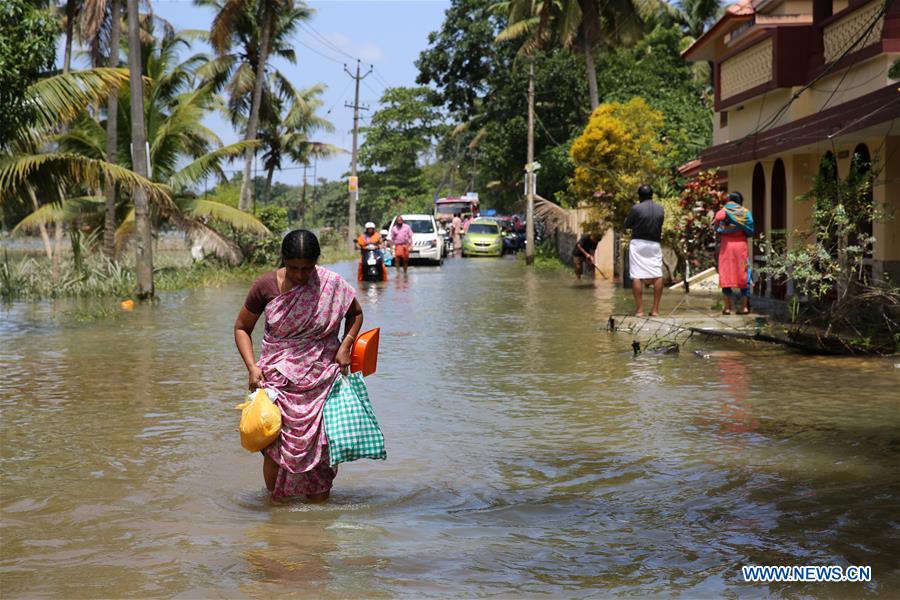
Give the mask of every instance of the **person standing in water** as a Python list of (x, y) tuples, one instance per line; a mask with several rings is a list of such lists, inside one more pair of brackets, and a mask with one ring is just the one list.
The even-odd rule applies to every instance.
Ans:
[(664, 218), (664, 208), (652, 200), (653, 192), (651, 185), (643, 184), (638, 189), (639, 203), (631, 207), (624, 224), (625, 229), (632, 229), (632, 238), (629, 245), (629, 273), (632, 280), (632, 288), (636, 309), (635, 316), (643, 316), (642, 299), (642, 289), (644, 285), (652, 285), (654, 289), (654, 297), (650, 316), (657, 316), (663, 290), (661, 237)]
[[(323, 408), (334, 381), (350, 363), (352, 346), (362, 326), (363, 313), (352, 286), (336, 273), (316, 264), (321, 251), (316, 236), (308, 230), (294, 230), (287, 234), (281, 245), (281, 267), (258, 278), (249, 292), (234, 324), (235, 343), (248, 371), (250, 390), (265, 387), (277, 391), (276, 403), (282, 412), (282, 427), (278, 439), (263, 451), (263, 476), (267, 488), (275, 499), (301, 496), (314, 503), (328, 499), (337, 470), (329, 465), (327, 440), (324, 429)], [(255, 360), (251, 335), (259, 318), (265, 312), (265, 325), (259, 361)], [(344, 324), (344, 337), (338, 336), (342, 320)]]
[(595, 278), (595, 266), (594, 255), (600, 239), (596, 233), (586, 233), (577, 241), (573, 252), (572, 261), (576, 276), (578, 281), (581, 282), (585, 261), (591, 266), (591, 279)]
[(749, 267), (750, 243), (754, 230), (753, 217), (751, 211), (743, 207), (743, 195), (736, 191), (728, 194), (726, 205), (715, 214), (714, 222), (720, 243), (717, 265), (720, 287), (723, 291), (725, 304), (723, 314), (730, 315), (732, 311), (732, 288), (739, 289), (742, 300), (742, 307), (738, 314), (749, 314), (750, 310), (749, 304), (751, 293), (750, 271)]
[(461, 243), (462, 221), (460, 213), (455, 213), (451, 222), (451, 227), (452, 241), (454, 250), (454, 254), (461, 252)]
[(389, 235), (389, 239), (393, 245), (397, 269), (402, 266), (404, 274), (408, 269), (410, 253), (413, 239), (413, 232), (409, 225), (405, 223), (403, 217), (398, 215)]

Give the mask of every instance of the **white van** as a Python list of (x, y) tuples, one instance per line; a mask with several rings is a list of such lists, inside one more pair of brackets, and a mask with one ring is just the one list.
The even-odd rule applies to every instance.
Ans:
[[(443, 240), (439, 233), (437, 225), (433, 216), (426, 214), (403, 214), (404, 223), (409, 225), (413, 232), (413, 240), (410, 255), (410, 260), (422, 259), (427, 260), (433, 264), (438, 265), (443, 264)], [(388, 237), (390, 241), (396, 218), (391, 220)]]

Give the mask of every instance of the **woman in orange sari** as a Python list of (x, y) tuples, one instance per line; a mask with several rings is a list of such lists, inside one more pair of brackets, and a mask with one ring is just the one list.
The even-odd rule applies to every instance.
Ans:
[(718, 259), (719, 284), (724, 294), (725, 304), (723, 314), (729, 315), (732, 311), (732, 288), (739, 289), (744, 304), (738, 314), (746, 314), (750, 312), (749, 303), (751, 294), (749, 256), (749, 239), (753, 234), (754, 227), (752, 213), (742, 206), (744, 198), (740, 192), (733, 192), (727, 195), (728, 203), (715, 214), (714, 221), (720, 240), (720, 248)]

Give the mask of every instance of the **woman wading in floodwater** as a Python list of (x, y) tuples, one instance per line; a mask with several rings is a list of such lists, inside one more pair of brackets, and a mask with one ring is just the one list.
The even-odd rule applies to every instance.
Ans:
[[(282, 413), (282, 426), (279, 438), (264, 451), (263, 474), (266, 486), (275, 498), (304, 496), (311, 501), (323, 501), (328, 498), (337, 470), (329, 465), (327, 442), (324, 429), (323, 408), (331, 387), (341, 370), (349, 366), (352, 346), (363, 322), (363, 314), (352, 287), (336, 273), (317, 265), (320, 249), (317, 238), (308, 230), (294, 230), (287, 234), (281, 245), (282, 267), (260, 277), (251, 288), (236, 320), (234, 328), (235, 342), (248, 371), (250, 390), (265, 386), (279, 392), (275, 401)], [(251, 335), (258, 319), (264, 311), (266, 318), (259, 362), (254, 359)], [(338, 335), (342, 319), (344, 323), (344, 336), (340, 340)]]

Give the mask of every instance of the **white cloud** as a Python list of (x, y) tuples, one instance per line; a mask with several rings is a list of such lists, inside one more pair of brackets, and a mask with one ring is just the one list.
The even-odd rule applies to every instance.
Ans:
[[(329, 42), (347, 54), (351, 56), (360, 58), (363, 62), (367, 62), (371, 63), (380, 61), (385, 58), (385, 54), (381, 47), (372, 42), (355, 43), (352, 39), (343, 34), (335, 32), (323, 33), (322, 36)], [(310, 40), (318, 42), (314, 37)]]
[(364, 62), (377, 62), (384, 59), (384, 53), (380, 47), (373, 43), (368, 42), (361, 44), (358, 48), (358, 56)]

